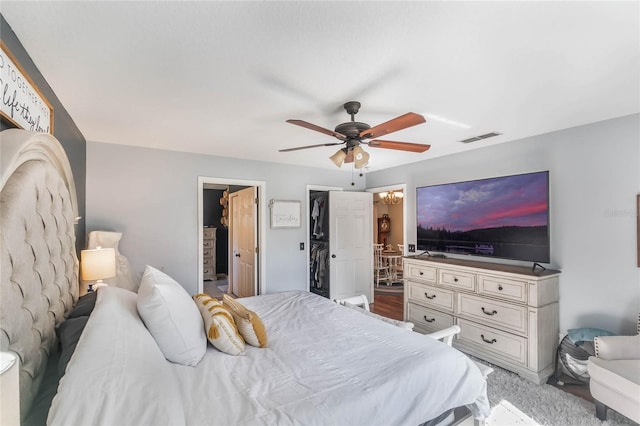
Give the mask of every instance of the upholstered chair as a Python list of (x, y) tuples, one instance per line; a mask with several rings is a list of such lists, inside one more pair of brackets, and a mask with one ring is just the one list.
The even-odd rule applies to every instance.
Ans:
[(640, 423), (640, 316), (638, 322), (638, 334), (634, 336), (602, 336), (594, 338), (595, 346), (595, 356), (590, 357), (588, 361), (588, 370), (590, 377), (590, 390), (593, 397), (596, 401), (596, 416), (602, 421), (606, 420), (608, 407), (612, 409), (634, 421)]

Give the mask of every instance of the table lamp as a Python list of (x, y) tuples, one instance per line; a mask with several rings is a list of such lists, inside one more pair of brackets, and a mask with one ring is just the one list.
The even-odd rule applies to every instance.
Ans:
[[(95, 287), (105, 286), (103, 279), (109, 278), (116, 275), (115, 258), (115, 248), (101, 248), (99, 247), (95, 249), (85, 250), (81, 250), (81, 276), (83, 281), (95, 281)], [(89, 283), (88, 291), (90, 292), (94, 290), (94, 284)]]
[(17, 356), (11, 352), (0, 352), (0, 424), (10, 426), (20, 426), (20, 405), (19, 372), (19, 362)]

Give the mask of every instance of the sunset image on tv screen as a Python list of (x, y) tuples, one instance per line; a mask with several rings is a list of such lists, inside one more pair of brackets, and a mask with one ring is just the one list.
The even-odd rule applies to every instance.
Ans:
[(548, 172), (532, 173), (417, 188), (416, 198), (417, 213), (418, 249), (526, 260), (548, 262), (549, 252), (548, 223)]

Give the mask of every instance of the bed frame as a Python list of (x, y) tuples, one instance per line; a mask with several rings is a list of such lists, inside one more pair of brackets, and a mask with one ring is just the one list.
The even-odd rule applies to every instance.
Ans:
[(1, 173), (0, 214), (0, 350), (14, 352), (20, 361), (20, 417), (25, 418), (43, 379), (49, 355), (56, 347), (55, 326), (62, 321), (78, 299), (78, 262), (75, 246), (75, 225), (79, 219), (75, 186), (69, 162), (63, 148), (57, 140), (51, 135), (10, 128), (0, 133), (0, 169)]

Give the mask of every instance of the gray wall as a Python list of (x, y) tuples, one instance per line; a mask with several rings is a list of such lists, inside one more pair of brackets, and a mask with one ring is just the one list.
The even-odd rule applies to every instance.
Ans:
[[(551, 259), (550, 267), (561, 269), (560, 308), (561, 329), (589, 326), (604, 328), (616, 332), (632, 332), (640, 305), (640, 269), (636, 267), (636, 220), (635, 197), (640, 191), (640, 115), (633, 115), (459, 154), (424, 161), (366, 175), (366, 187), (377, 187), (406, 182), (408, 244), (415, 241), (415, 187), (425, 185), (543, 170), (550, 170)], [(147, 263), (164, 269), (193, 293), (197, 286), (197, 176), (245, 179), (266, 181), (267, 199), (305, 200), (306, 184), (340, 186), (351, 190), (349, 172), (294, 167), (285, 165), (89, 142), (87, 154), (87, 230), (101, 229), (125, 232), (120, 250), (129, 257), (135, 271), (139, 274)], [(302, 228), (266, 230), (266, 268), (267, 292), (306, 288), (306, 256), (297, 246), (306, 239), (304, 214)], [(363, 181), (359, 178), (355, 189), (364, 189)]]
[[(44, 97), (49, 101), (54, 110), (54, 135), (63, 146), (69, 159), (76, 186), (79, 215), (83, 217), (76, 227), (77, 248), (79, 256), (79, 250), (86, 246), (85, 235), (85, 192), (86, 140), (51, 88), (30, 57), (2, 15), (0, 13), (0, 37), (25, 71), (31, 78)], [(14, 126), (8, 121), (2, 120), (0, 124), (0, 131)]]
[[(343, 187), (347, 190), (363, 190), (365, 178), (356, 178), (356, 187), (351, 187), (351, 173), (347, 171), (305, 168), (280, 164), (244, 160), (93, 142), (88, 142), (87, 150), (87, 231), (102, 230), (124, 232), (119, 251), (127, 256), (136, 275), (141, 274), (146, 264), (162, 269), (179, 282), (193, 295), (197, 290), (198, 246), (197, 213), (198, 176), (265, 181), (266, 199), (299, 200), (304, 204), (307, 184)], [(299, 243), (306, 241), (306, 220), (303, 206), (303, 222), (300, 228), (270, 229), (267, 217), (265, 235), (266, 264), (264, 269), (267, 293), (293, 289), (306, 290), (306, 251), (299, 251)]]
[(562, 270), (560, 282), (560, 330), (590, 326), (607, 329), (616, 332), (633, 332), (640, 307), (640, 269), (636, 265), (636, 194), (640, 193), (640, 115), (632, 115), (529, 138), (517, 141), (371, 173), (367, 177), (367, 187), (378, 187), (398, 183), (407, 183), (406, 196), (408, 243), (415, 243), (415, 187), (420, 186), (543, 170), (550, 170), (551, 267)]

